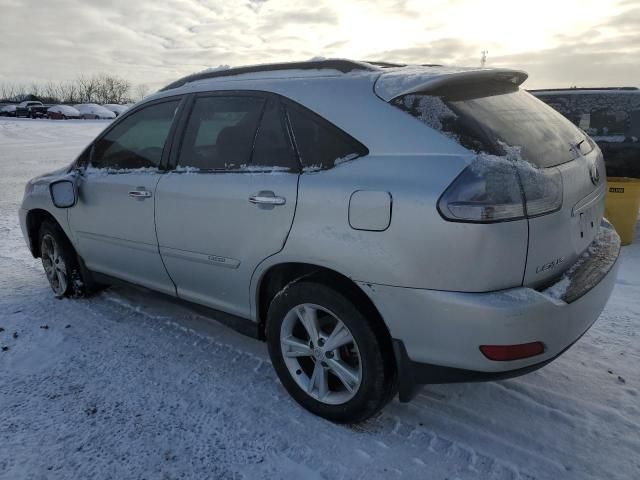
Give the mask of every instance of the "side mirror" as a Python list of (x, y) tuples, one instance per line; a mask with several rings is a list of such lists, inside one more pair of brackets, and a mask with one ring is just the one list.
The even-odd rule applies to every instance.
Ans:
[(77, 191), (75, 182), (71, 179), (63, 179), (51, 183), (49, 186), (51, 198), (54, 205), (59, 208), (69, 208), (74, 206), (77, 201)]

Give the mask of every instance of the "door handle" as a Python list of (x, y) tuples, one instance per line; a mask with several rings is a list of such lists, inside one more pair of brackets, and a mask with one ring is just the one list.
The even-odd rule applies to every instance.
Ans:
[(145, 190), (134, 190), (128, 192), (128, 195), (133, 198), (141, 199), (148, 198), (152, 196), (152, 192)]
[(271, 196), (266, 192), (262, 192), (257, 195), (253, 195), (249, 197), (249, 202), (253, 204), (274, 206), (283, 205), (286, 203), (286, 199), (283, 197), (275, 196), (271, 191)]

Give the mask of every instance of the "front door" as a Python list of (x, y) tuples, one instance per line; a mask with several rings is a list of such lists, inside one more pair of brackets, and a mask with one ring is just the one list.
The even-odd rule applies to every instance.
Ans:
[(69, 221), (75, 236), (79, 252), (90, 270), (110, 275), (163, 292), (175, 295), (175, 288), (164, 267), (159, 253), (154, 221), (156, 186), (164, 174), (160, 167), (165, 146), (180, 100), (171, 99), (151, 104), (131, 113), (116, 124), (94, 143), (89, 163), (79, 178), (79, 201), (69, 212)]
[(256, 94), (201, 95), (195, 98), (182, 135), (181, 148), (175, 155), (176, 169), (161, 178), (156, 191), (156, 226), (161, 255), (169, 273), (176, 284), (179, 297), (247, 318), (250, 314), (249, 287), (252, 274), (259, 262), (282, 250), (292, 223), (297, 199), (298, 164), (284, 121), (282, 108), (277, 98)]

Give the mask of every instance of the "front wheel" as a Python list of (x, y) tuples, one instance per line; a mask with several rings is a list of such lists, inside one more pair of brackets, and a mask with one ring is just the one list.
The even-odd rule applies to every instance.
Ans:
[(55, 296), (59, 298), (70, 296), (76, 297), (84, 294), (84, 284), (81, 271), (76, 254), (66, 236), (60, 227), (52, 221), (44, 221), (40, 227), (39, 236), (40, 254), (45, 273)]
[(267, 339), (271, 360), (282, 383), (292, 397), (306, 409), (329, 420), (342, 423), (363, 421), (376, 413), (390, 400), (394, 382), (383, 354), (381, 342), (367, 319), (353, 303), (337, 291), (318, 283), (304, 281), (292, 284), (274, 298), (268, 310), (267, 329)]

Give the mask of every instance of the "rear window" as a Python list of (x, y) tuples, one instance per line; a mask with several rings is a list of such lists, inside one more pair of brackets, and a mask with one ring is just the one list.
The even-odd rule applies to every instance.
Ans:
[(573, 160), (581, 153), (585, 154), (592, 150), (592, 144), (581, 131), (560, 114), (525, 91), (514, 88), (505, 91), (505, 87), (481, 86), (471, 87), (467, 85), (440, 89), (428, 94), (411, 94), (393, 99), (392, 104), (412, 115), (431, 127), (453, 138), (465, 147), (477, 152), (484, 152), (496, 155), (505, 155), (505, 147), (519, 147), (523, 159), (538, 167), (545, 168), (554, 166)]

